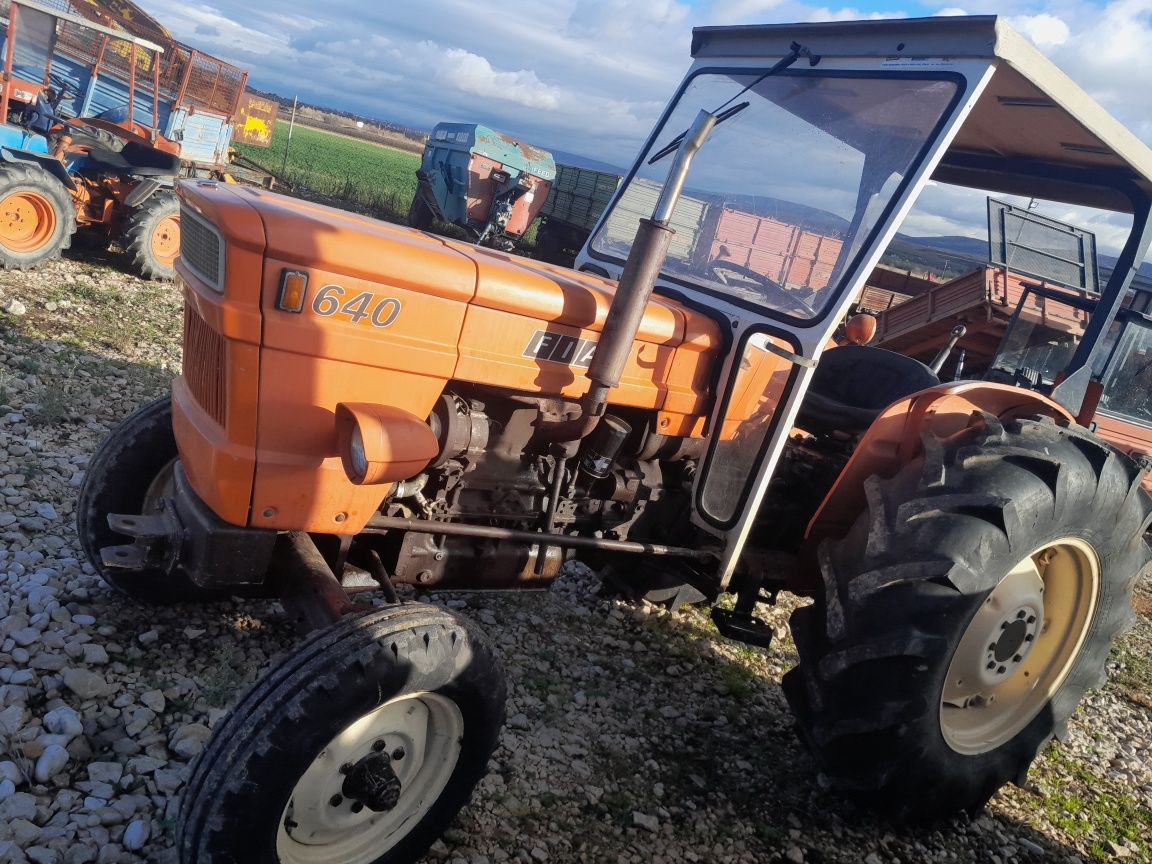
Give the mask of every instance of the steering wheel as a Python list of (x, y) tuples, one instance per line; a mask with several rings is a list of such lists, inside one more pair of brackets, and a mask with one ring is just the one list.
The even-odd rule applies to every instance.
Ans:
[(813, 310), (791, 291), (765, 275), (732, 261), (716, 259), (707, 263), (705, 271), (706, 277), (727, 287), (734, 293), (747, 299), (759, 301), (767, 301), (770, 305), (787, 313), (807, 318), (811, 316)]
[(56, 98), (53, 104), (53, 109), (57, 108), (67, 95), (71, 87), (70, 82), (52, 73), (48, 73), (48, 79), (50, 85), (56, 93)]

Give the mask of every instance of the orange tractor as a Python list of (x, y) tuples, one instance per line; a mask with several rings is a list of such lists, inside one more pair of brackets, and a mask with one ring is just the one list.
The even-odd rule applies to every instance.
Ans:
[[(133, 270), (146, 278), (172, 278), (179, 245), (179, 204), (173, 188), (181, 172), (180, 145), (159, 135), (158, 105), (161, 45), (29, 0), (2, 2), (7, 17), (1, 28), (4, 71), (0, 89), (0, 268), (31, 269), (58, 256), (79, 229), (85, 237), (119, 241)], [(65, 102), (85, 108), (119, 96), (116, 59), (128, 64), (124, 103), (84, 118), (60, 116)], [(142, 93), (136, 82), (137, 70), (151, 70), (152, 94)], [(151, 111), (151, 126), (135, 119), (146, 97)], [(85, 51), (96, 52), (89, 68), (82, 59)], [(87, 81), (87, 89), (81, 93), (73, 81)]]
[[(177, 836), (182, 862), (414, 862), (447, 826), (483, 775), (504, 718), (505, 682), (495, 650), (477, 626), (449, 610), (397, 600), (398, 583), (429, 589), (542, 587), (577, 553), (644, 592), (683, 584), (709, 600), (736, 595), (712, 614), (722, 634), (762, 646), (772, 635), (755, 608), (785, 589), (815, 598), (791, 619), (801, 663), (783, 681), (804, 738), (832, 785), (895, 812), (924, 818), (981, 806), (1003, 784), (1023, 778), (1039, 749), (1064, 726), (1086, 689), (1100, 683), (1110, 643), (1131, 615), (1130, 592), (1150, 561), (1144, 534), (1152, 512), (1139, 465), (1085, 429), (1108, 361), (1101, 347), (1151, 235), (1152, 153), (998, 18), (957, 18), (697, 29), (693, 65), (571, 271), (263, 192), (200, 180), (182, 185), (180, 279), (185, 291), (184, 370), (167, 396), (129, 416), (92, 458), (78, 505), (78, 530), (89, 560), (113, 587), (152, 604), (235, 595), (275, 595), (313, 634), (242, 698), (199, 758), (184, 794)], [(1129, 213), (1132, 231), (1079, 345), (1048, 392), (984, 380), (944, 384), (920, 362), (862, 345), (828, 346), (910, 204), (930, 180)], [(680, 194), (839, 239), (829, 268), (786, 266), (770, 232), (748, 240), (738, 262), (673, 235)], [(351, 598), (375, 590), (382, 604), (365, 609)], [(623, 224), (647, 200), (652, 217)]]

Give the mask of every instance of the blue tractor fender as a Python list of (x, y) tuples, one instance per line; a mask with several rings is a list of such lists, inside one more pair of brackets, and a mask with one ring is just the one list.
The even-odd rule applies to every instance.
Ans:
[(7, 147), (0, 147), (0, 159), (9, 162), (29, 162), (37, 164), (60, 181), (69, 191), (77, 189), (75, 181), (69, 174), (64, 165), (58, 160), (48, 155), (25, 150)]

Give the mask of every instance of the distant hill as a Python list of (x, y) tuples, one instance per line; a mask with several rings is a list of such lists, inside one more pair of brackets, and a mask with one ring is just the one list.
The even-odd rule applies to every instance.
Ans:
[[(930, 272), (955, 276), (960, 272), (986, 264), (988, 260), (988, 240), (961, 236), (915, 237), (897, 235), (884, 258), (884, 263), (897, 269), (914, 269), (922, 268)], [(1101, 276), (1106, 277), (1115, 266), (1117, 260), (1115, 256), (1100, 253), (1097, 257)], [(1152, 263), (1144, 262), (1137, 271), (1141, 277), (1152, 279)]]

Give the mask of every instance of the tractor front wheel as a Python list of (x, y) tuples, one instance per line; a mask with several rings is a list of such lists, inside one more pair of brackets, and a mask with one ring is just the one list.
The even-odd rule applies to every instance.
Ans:
[(109, 514), (148, 514), (159, 512), (160, 500), (172, 493), (178, 452), (172, 425), (171, 396), (165, 396), (143, 406), (123, 420), (109, 435), (90, 461), (76, 505), (77, 533), (85, 555), (102, 579), (112, 587), (138, 601), (160, 605), (179, 602), (217, 599), (223, 595), (199, 587), (178, 571), (170, 573), (158, 568), (134, 571), (105, 567), (100, 550), (105, 547), (128, 543), (131, 539), (113, 531), (106, 520)]
[(983, 424), (946, 443), (930, 445), (924, 457), (889, 480), (870, 479), (866, 485), (868, 507), (845, 538), (820, 548), (825, 593), (815, 605), (797, 610), (790, 622), (802, 662), (785, 677), (784, 686), (804, 738), (833, 788), (862, 795), (895, 815), (927, 819), (978, 809), (1007, 781), (1021, 782), (1040, 748), (1064, 727), (1086, 690), (1102, 684), (1109, 645), (1131, 618), (1131, 590), (1150, 560), (1144, 536), (1151, 507), (1133, 462), (1078, 428), (1062, 428), (1049, 421), (1000, 421), (986, 416)]
[(182, 801), (177, 841), (181, 862), (240, 861), (256, 864), (404, 864), (418, 860), (468, 801), (497, 744), (504, 716), (505, 682), (501, 666), (479, 631), (459, 617), (434, 607), (410, 603), (352, 616), (314, 634), (245, 694), (198, 759)]
[(22, 270), (33, 269), (59, 256), (62, 250), (67, 247), (76, 228), (76, 212), (71, 199), (62, 183), (38, 165), (22, 162), (2, 162), (0, 166), (0, 268)]
[(180, 214), (179, 199), (171, 191), (161, 191), (154, 194), (133, 211), (125, 226), (121, 242), (133, 271), (143, 278), (168, 281), (175, 277), (174, 263), (180, 249)]

